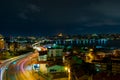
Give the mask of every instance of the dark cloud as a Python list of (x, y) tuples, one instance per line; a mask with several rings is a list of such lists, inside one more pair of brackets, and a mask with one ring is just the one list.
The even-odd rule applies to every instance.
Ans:
[[(14, 0), (8, 1), (10, 0), (4, 0), (1, 5), (0, 22), (0, 26), (2, 26), (1, 32), (6, 31), (11, 32), (9, 31), (19, 32), (32, 33), (36, 33), (36, 34), (40, 32), (43, 34), (51, 34), (59, 32), (70, 33), (83, 33), (98, 32), (98, 30), (102, 32), (107, 32), (105, 31), (111, 32), (118, 32), (120, 31), (116, 30), (115, 29), (119, 29), (120, 23), (120, 4), (119, 6), (120, 1), (116, 0), (73, 0), (31, 0)], [(13, 28), (11, 29), (6, 30), (7, 27)], [(103, 30), (107, 29), (106, 31)], [(114, 27), (116, 28), (114, 29), (113, 29)], [(100, 28), (103, 27), (105, 28)]]

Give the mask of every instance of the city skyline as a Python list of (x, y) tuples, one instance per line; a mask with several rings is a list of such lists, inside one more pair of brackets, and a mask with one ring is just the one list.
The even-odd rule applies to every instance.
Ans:
[(0, 16), (0, 27), (1, 25), (0, 33), (4, 35), (37, 35), (35, 36), (41, 35), (39, 36), (46, 35), (54, 35), (60, 32), (67, 34), (80, 34), (99, 33), (120, 33), (120, 9), (119, 11), (120, 6), (119, 3), (120, 1), (114, 0), (91, 0), (93, 1), (85, 0), (86, 1), (80, 0), (76, 1), (62, 0), (58, 1), (54, 0), (30, 0), (32, 1), (25, 0), (21, 0), (13, 1), (5, 0), (0, 3), (1, 7), (0, 6), (1, 11)]

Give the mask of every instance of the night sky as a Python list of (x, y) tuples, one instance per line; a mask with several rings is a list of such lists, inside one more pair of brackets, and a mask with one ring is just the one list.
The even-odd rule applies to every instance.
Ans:
[(60, 32), (67, 34), (76, 34), (102, 33), (120, 33), (120, 1), (118, 0), (1, 0), (0, 3), (0, 33), (4, 35), (48, 35), (54, 35)]

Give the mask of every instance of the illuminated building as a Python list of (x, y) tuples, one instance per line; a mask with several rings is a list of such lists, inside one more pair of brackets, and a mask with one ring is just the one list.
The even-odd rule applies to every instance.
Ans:
[(12, 51), (16, 51), (20, 49), (20, 47), (19, 43), (15, 42), (11, 42), (10, 44), (9, 42), (9, 50)]
[(48, 60), (52, 61), (50, 60), (55, 61), (61, 61), (62, 63), (63, 50), (64, 49), (59, 46), (55, 44), (54, 43), (53, 47), (49, 48), (48, 51), (48, 55), (47, 53), (48, 57)]
[(5, 42), (3, 37), (0, 33), (0, 50), (4, 49), (5, 45)]
[(11, 51), (15, 51), (14, 43), (11, 43), (9, 46), (9, 50)]
[(108, 39), (103, 39), (105, 38), (101, 39), (58, 39), (54, 41), (56, 44), (63, 45), (75, 45), (88, 46), (103, 46), (107, 45)]

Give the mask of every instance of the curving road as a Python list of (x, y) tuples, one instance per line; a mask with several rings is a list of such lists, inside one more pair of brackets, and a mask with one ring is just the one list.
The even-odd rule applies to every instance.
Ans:
[(12, 58), (2, 61), (0, 65), (0, 80), (4, 80), (3, 75), (10, 64), (11, 63), (16, 60), (20, 59), (28, 55), (32, 54), (33, 53), (29, 53), (27, 54), (26, 54)]
[(23, 57), (13, 61), (9, 64), (7, 69), (5, 69), (4, 75), (2, 80), (28, 80), (26, 79), (31, 80), (36, 80), (37, 76), (36, 78), (32, 73), (32, 70), (28, 70), (26, 69), (28, 66), (31, 67), (30, 63), (31, 65), (31, 59), (35, 58), (39, 55), (37, 53), (33, 53), (28, 55), (27, 55)]

